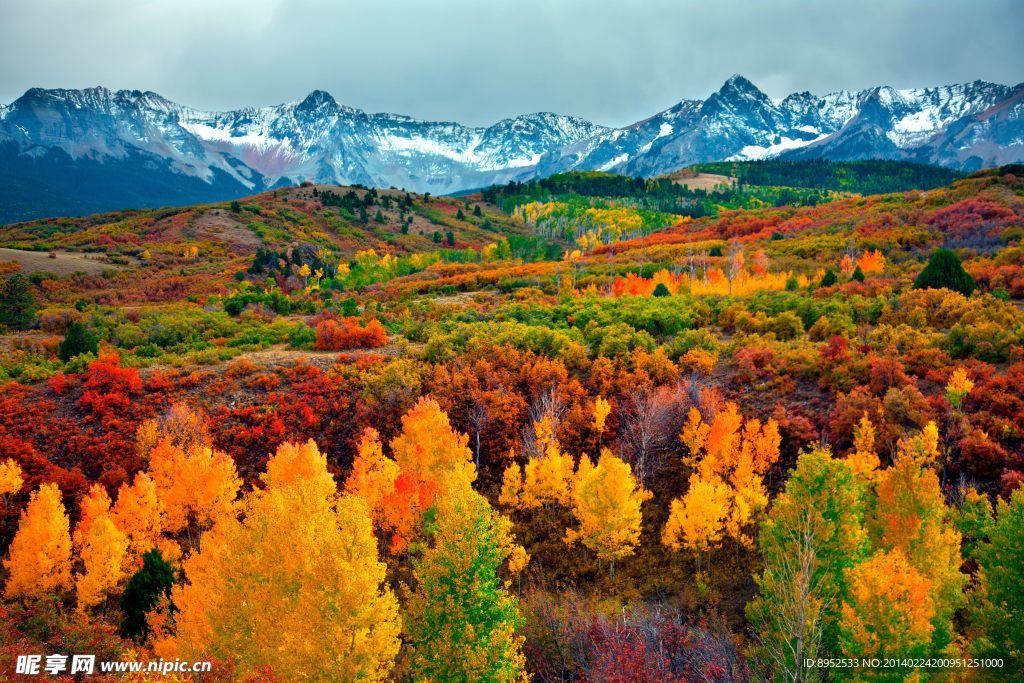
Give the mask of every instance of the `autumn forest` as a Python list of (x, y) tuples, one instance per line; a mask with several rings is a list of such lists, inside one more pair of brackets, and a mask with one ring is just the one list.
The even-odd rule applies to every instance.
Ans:
[[(211, 661), (202, 681), (647, 682), (869, 680), (1021, 680), (1024, 668), (1024, 165), (964, 174), (904, 162), (722, 162), (650, 179), (578, 171), (454, 196), (305, 183), (226, 202), (0, 225), (0, 679), (12, 680), (18, 654), (95, 653), (98, 659)], [(136, 674), (108, 680), (191, 680)]]

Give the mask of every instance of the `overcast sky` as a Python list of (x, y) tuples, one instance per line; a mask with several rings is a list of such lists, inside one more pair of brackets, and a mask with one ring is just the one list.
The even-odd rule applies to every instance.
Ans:
[(106, 87), (155, 91), (175, 101), (202, 109), (220, 110), (300, 99), (312, 89), (325, 89), (341, 102), (358, 108), (480, 125), (521, 113), (545, 111), (579, 115), (606, 125), (624, 125), (653, 114), (684, 98), (704, 98), (733, 73), (742, 73), (770, 95), (780, 96), (802, 89), (817, 93), (887, 84), (897, 87), (918, 87), (982, 79), (1007, 84), (1024, 82), (1024, 0), (865, 0), (829, 3), (822, 0), (699, 0), (434, 0), (323, 0), (0, 0), (0, 102), (11, 102), (31, 87)]

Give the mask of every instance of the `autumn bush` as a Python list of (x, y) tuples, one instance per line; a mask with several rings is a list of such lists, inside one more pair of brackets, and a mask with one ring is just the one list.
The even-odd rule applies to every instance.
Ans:
[(330, 319), (322, 320), (316, 326), (315, 349), (334, 351), (361, 348), (375, 348), (385, 345), (388, 340), (387, 332), (378, 320), (372, 318), (363, 325), (359, 317), (347, 317), (337, 321)]

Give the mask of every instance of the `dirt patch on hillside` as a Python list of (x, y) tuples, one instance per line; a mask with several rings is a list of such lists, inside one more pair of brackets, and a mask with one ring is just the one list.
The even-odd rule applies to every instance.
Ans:
[(206, 212), (195, 219), (191, 231), (196, 239), (202, 241), (218, 241), (227, 244), (230, 252), (243, 254), (255, 252), (258, 247), (262, 246), (261, 239), (233, 216), (230, 212), (215, 209)]
[(41, 271), (60, 276), (68, 275), (75, 272), (83, 272), (89, 274), (98, 274), (107, 270), (121, 267), (110, 262), (101, 254), (89, 254), (63, 251), (47, 252), (41, 252), (4, 248), (0, 248), (0, 261), (16, 261), (20, 266), (23, 272)]
[(691, 189), (698, 189), (708, 191), (712, 191), (718, 186), (725, 185), (734, 186), (736, 182), (735, 178), (719, 174), (680, 172), (670, 176), (672, 180), (678, 184), (685, 186)]

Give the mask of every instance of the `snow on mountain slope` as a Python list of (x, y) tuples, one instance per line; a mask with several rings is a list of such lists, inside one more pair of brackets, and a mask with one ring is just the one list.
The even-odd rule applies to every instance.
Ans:
[[(11, 220), (10, 204), (20, 206), (18, 217), (77, 212), (76, 201), (84, 207), (86, 186), (117, 208), (127, 205), (157, 205), (199, 197), (228, 198), (301, 181), (392, 186), (441, 194), (579, 168), (649, 176), (705, 161), (779, 157), (849, 159), (892, 158), (944, 165), (967, 170), (1024, 160), (1024, 84), (1011, 87), (983, 82), (910, 90), (881, 87), (816, 96), (804, 91), (775, 101), (738, 74), (705, 100), (685, 100), (658, 114), (621, 129), (603, 127), (577, 117), (540, 113), (505, 119), (487, 127), (469, 127), (450, 122), (430, 122), (388, 113), (373, 114), (338, 103), (330, 94), (316, 90), (301, 100), (275, 106), (209, 113), (176, 104), (155, 93), (101, 88), (47, 90), (34, 88), (10, 105), (0, 105), (0, 172), (19, 181), (0, 188), (0, 221)], [(25, 209), (24, 191), (12, 187), (39, 187), (39, 207)], [(47, 187), (61, 187), (62, 202), (47, 204)]]

